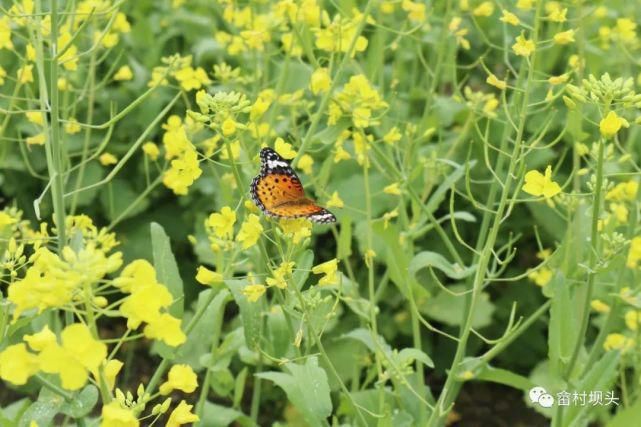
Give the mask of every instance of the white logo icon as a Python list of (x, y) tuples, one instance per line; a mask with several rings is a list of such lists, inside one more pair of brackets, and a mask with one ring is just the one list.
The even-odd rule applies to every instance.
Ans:
[(548, 393), (543, 387), (538, 386), (532, 388), (529, 392), (529, 397), (532, 403), (537, 403), (541, 406), (545, 408), (549, 408), (553, 406), (554, 402), (553, 396)]

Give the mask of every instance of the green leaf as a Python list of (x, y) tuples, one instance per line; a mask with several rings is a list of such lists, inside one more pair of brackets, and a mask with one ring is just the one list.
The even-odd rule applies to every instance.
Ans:
[(174, 302), (169, 309), (169, 313), (174, 317), (181, 318), (184, 310), (183, 291), (183, 283), (180, 276), (176, 260), (171, 249), (170, 240), (162, 226), (154, 222), (150, 224), (154, 266), (156, 270), (158, 281), (166, 286), (174, 298)]
[(415, 360), (420, 362), (431, 368), (434, 368), (434, 364), (431, 358), (425, 353), (421, 350), (414, 348), (405, 348), (400, 351), (398, 356), (400, 363), (410, 363)]
[(554, 294), (552, 301), (550, 312), (550, 318), (548, 340), (548, 354), (552, 371), (556, 376), (560, 376), (571, 356), (575, 342), (576, 342), (578, 329), (577, 318), (575, 314), (575, 306), (570, 295), (571, 291), (563, 273), (559, 269), (547, 287), (553, 290)]
[(337, 248), (337, 258), (342, 259), (348, 258), (352, 253), (352, 220), (350, 216), (345, 214), (340, 217), (340, 230)]
[[(590, 367), (588, 373), (576, 383), (576, 390), (583, 391), (599, 390), (604, 392), (610, 390), (615, 381), (618, 372), (617, 367), (619, 360), (621, 354), (617, 351), (609, 351), (604, 354), (600, 360)], [(590, 409), (590, 406), (570, 405), (567, 410), (563, 419), (563, 426), (575, 425), (586, 416), (586, 412)], [(638, 421), (633, 424), (638, 424)]]
[(304, 365), (289, 363), (283, 366), (290, 373), (276, 372), (265, 372), (256, 374), (257, 377), (272, 381), (285, 391), (289, 400), (302, 414), (309, 425), (314, 426), (327, 426), (326, 419), (332, 412), (332, 403), (330, 397), (330, 390), (326, 373), (318, 364), (316, 357), (309, 357)]
[(459, 165), (446, 177), (432, 194), (425, 206), (427, 211), (433, 213), (441, 204), (445, 198), (446, 194), (456, 183), (459, 180), (464, 176), (467, 168), (472, 169), (475, 165), (477, 161), (473, 160), (472, 161)]
[(309, 276), (314, 260), (314, 254), (312, 250), (308, 249), (303, 252), (296, 260), (295, 270), (292, 275), (294, 284), (300, 290)]
[[(175, 359), (175, 363), (185, 363), (196, 369), (202, 367), (199, 361), (200, 357), (205, 354), (210, 350), (215, 329), (220, 330), (221, 326), (218, 320), (222, 318), (222, 314), (226, 304), (231, 298), (230, 292), (226, 289), (217, 290), (213, 289), (207, 289), (199, 293), (196, 312), (207, 302), (210, 297), (212, 292), (218, 292), (205, 310), (203, 316), (189, 334), (186, 341), (180, 348), (180, 355)], [(189, 321), (186, 317), (184, 321)]]
[[(420, 307), (419, 310), (434, 319), (452, 326), (456, 326), (461, 324), (465, 310), (465, 299), (464, 295), (456, 296), (445, 291), (441, 291), (431, 300), (426, 304)], [(476, 307), (473, 314), (472, 327), (478, 329), (489, 325), (492, 319), (492, 315), (495, 309), (494, 305), (490, 301), (487, 293), (483, 292), (479, 294)], [(454, 285), (447, 288), (454, 293), (459, 293), (465, 291), (465, 285)]]
[(253, 303), (248, 300), (242, 292), (244, 288), (249, 283), (245, 278), (238, 280), (226, 280), (225, 284), (231, 292), (236, 303), (239, 307), (241, 318), (243, 325), (246, 344), (249, 349), (255, 350), (258, 346), (261, 335), (262, 325), (262, 319), (261, 315), (263, 303), (263, 299)]
[(89, 414), (97, 403), (99, 394), (96, 386), (90, 384), (86, 386), (77, 394), (76, 394), (71, 402), (65, 402), (60, 409), (61, 412), (73, 418), (79, 418), (84, 417)]
[(269, 348), (269, 352), (272, 357), (278, 358), (285, 357), (290, 346), (294, 339), (291, 335), (287, 325), (286, 319), (282, 309), (280, 306), (275, 306), (266, 316), (266, 331), (268, 340), (266, 344)]
[(0, 426), (4, 427), (12, 426), (16, 425), (18, 420), (26, 410), (27, 410), (31, 403), (30, 399), (24, 398), (9, 404), (5, 408), (0, 408)]
[(243, 426), (253, 425), (252, 420), (241, 412), (231, 408), (212, 403), (207, 401), (204, 406), (200, 425), (203, 427), (226, 427), (235, 422)]
[(134, 190), (130, 182), (124, 179), (117, 178), (104, 185), (100, 190), (100, 201), (104, 212), (111, 221), (115, 220), (126, 211), (125, 219), (133, 216), (146, 210), (149, 204), (149, 199), (147, 198), (137, 201), (139, 195), (138, 191)]
[(536, 385), (528, 378), (505, 369), (495, 368), (487, 364), (475, 377), (475, 379), (483, 380), (502, 384), (525, 391), (529, 390)]
[(632, 426), (638, 424), (639, 420), (639, 414), (641, 414), (641, 397), (635, 403), (630, 406), (621, 409), (617, 411), (616, 415), (609, 421), (606, 427), (627, 427)]
[(450, 278), (460, 280), (473, 274), (476, 269), (476, 265), (468, 267), (458, 265), (457, 263), (451, 263), (442, 255), (438, 253), (429, 251), (424, 251), (415, 255), (409, 265), (409, 270), (410, 274), (414, 275), (420, 270), (424, 268), (431, 267), (435, 268), (441, 271)]
[(45, 388), (42, 388), (38, 397), (38, 400), (32, 403), (26, 411), (22, 415), (18, 424), (18, 427), (29, 427), (34, 420), (39, 426), (46, 426), (51, 425), (56, 414), (59, 414), (61, 408), (65, 403), (64, 399), (60, 396)]

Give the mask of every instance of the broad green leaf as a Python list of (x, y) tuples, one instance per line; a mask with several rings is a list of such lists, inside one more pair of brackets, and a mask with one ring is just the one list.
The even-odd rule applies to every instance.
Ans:
[(262, 324), (262, 319), (261, 315), (264, 302), (264, 297), (253, 303), (252, 304), (242, 292), (243, 288), (249, 284), (245, 278), (240, 280), (226, 280), (225, 283), (230, 290), (236, 303), (239, 307), (247, 347), (253, 350), (257, 348), (261, 336)]
[(31, 422), (35, 422), (40, 426), (46, 426), (51, 425), (55, 416), (59, 413), (61, 408), (65, 403), (64, 399), (60, 396), (45, 388), (42, 388), (36, 401), (31, 404), (28, 409), (24, 412), (19, 421), (18, 427), (30, 427)]
[(401, 363), (411, 362), (415, 360), (422, 363), (430, 368), (434, 368), (434, 364), (430, 357), (425, 353), (421, 350), (414, 348), (403, 348), (399, 353), (398, 358)]
[(607, 423), (606, 427), (627, 427), (635, 425), (639, 422), (639, 414), (641, 414), (641, 398), (638, 398), (635, 403), (627, 407), (619, 409), (614, 417)]
[(476, 379), (498, 383), (506, 385), (520, 390), (527, 391), (536, 385), (528, 378), (505, 369), (496, 368), (487, 365), (474, 377)]
[(452, 172), (446, 177), (432, 194), (429, 199), (425, 207), (427, 211), (433, 213), (441, 204), (445, 198), (446, 194), (465, 174), (467, 168), (472, 169), (475, 165), (477, 161), (473, 160), (472, 161), (456, 166)]
[(237, 410), (213, 403), (206, 401), (204, 407), (200, 425), (203, 427), (226, 427), (235, 422), (242, 426), (247, 426), (254, 425), (249, 418), (241, 412)]
[(345, 214), (340, 217), (340, 230), (338, 242), (337, 253), (337, 258), (342, 259), (349, 257), (352, 253), (352, 220), (350, 216)]
[(314, 254), (312, 250), (308, 249), (303, 252), (296, 260), (295, 270), (292, 275), (293, 281), (295, 286), (300, 290), (309, 276), (314, 260)]
[[(613, 385), (616, 379), (618, 372), (617, 368), (620, 357), (619, 351), (609, 351), (604, 354), (601, 359), (592, 366), (588, 367), (589, 371), (576, 383), (576, 390), (588, 392), (592, 390), (605, 392), (613, 390)], [(567, 410), (563, 418), (563, 426), (580, 426), (591, 406), (570, 405)]]
[[(197, 369), (202, 367), (199, 362), (199, 358), (204, 354), (210, 351), (214, 332), (214, 330), (220, 330), (221, 326), (222, 316), (226, 304), (231, 298), (230, 292), (226, 289), (219, 290), (211, 289), (206, 289), (198, 294), (198, 301), (196, 307), (196, 312), (203, 306), (210, 297), (213, 292), (218, 292), (205, 310), (204, 314), (189, 334), (186, 341), (180, 348), (179, 355), (175, 358), (175, 363), (182, 363), (189, 364), (192, 368)], [(185, 322), (189, 321), (193, 313), (190, 313), (189, 317), (185, 315)]]
[(456, 263), (451, 263), (442, 255), (436, 252), (424, 251), (415, 255), (409, 265), (409, 273), (415, 276), (416, 272), (424, 268), (431, 267), (438, 269), (452, 279), (460, 280), (473, 274), (476, 269), (476, 265), (468, 267), (459, 265)]
[[(431, 318), (452, 326), (456, 326), (461, 324), (465, 310), (465, 295), (456, 296), (442, 290), (434, 298), (430, 300), (424, 305), (419, 307), (419, 310), (427, 315)], [(489, 300), (489, 296), (486, 292), (481, 292), (478, 297), (478, 301), (473, 314), (472, 321), (472, 327), (478, 329), (487, 326), (491, 323), (493, 313), (495, 309), (494, 304)], [(451, 292), (458, 293), (465, 291), (465, 286), (461, 285), (455, 285), (447, 287)]]
[(3, 408), (0, 408), (0, 425), (3, 427), (16, 425), (18, 420), (22, 415), (29, 407), (31, 403), (30, 399), (24, 398), (9, 404)]
[(71, 402), (65, 402), (61, 407), (59, 411), (73, 418), (79, 418), (84, 417), (89, 414), (97, 403), (99, 395), (97, 387), (91, 384), (86, 386), (77, 394), (76, 394)]
[(174, 302), (169, 309), (170, 314), (181, 319), (184, 310), (183, 291), (183, 283), (180, 276), (176, 260), (171, 249), (170, 240), (162, 226), (154, 222), (150, 224), (154, 266), (157, 273), (157, 280), (166, 286), (174, 298)]
[(100, 194), (99, 198), (104, 212), (110, 220), (115, 220), (125, 213), (124, 218), (129, 218), (146, 210), (149, 204), (149, 198), (143, 198), (138, 200), (140, 193), (138, 190), (134, 190), (130, 182), (124, 179), (116, 179), (111, 181), (100, 188)]
[(323, 369), (319, 367), (316, 357), (309, 357), (303, 365), (289, 363), (283, 366), (290, 373), (278, 372), (265, 372), (256, 374), (257, 377), (272, 381), (285, 391), (289, 400), (302, 414), (310, 426), (327, 426), (326, 418), (332, 414), (332, 402), (330, 398), (330, 392), (327, 375)]
[(555, 375), (560, 376), (571, 356), (577, 337), (578, 328), (577, 317), (575, 314), (574, 304), (570, 295), (571, 291), (567, 281), (561, 270), (557, 270), (554, 277), (547, 286), (553, 290), (554, 294), (550, 310), (550, 315), (548, 341), (548, 355), (551, 365), (552, 370)]
[(266, 344), (270, 347), (269, 352), (272, 357), (278, 358), (285, 357), (290, 347), (290, 345), (294, 340), (288, 328), (286, 319), (281, 306), (274, 306), (266, 316), (266, 329), (268, 341)]

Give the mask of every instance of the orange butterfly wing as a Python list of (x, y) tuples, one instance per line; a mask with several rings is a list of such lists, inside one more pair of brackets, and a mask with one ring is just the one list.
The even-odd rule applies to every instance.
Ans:
[(250, 191), (252, 199), (257, 206), (268, 216), (286, 218), (306, 218), (314, 222), (323, 223), (335, 222), (336, 218), (332, 213), (316, 204), (313, 200), (306, 198), (301, 182), (294, 171), (285, 160), (274, 151), (268, 148), (263, 148), (260, 153), (261, 161), (261, 173), (255, 177), (251, 185)]

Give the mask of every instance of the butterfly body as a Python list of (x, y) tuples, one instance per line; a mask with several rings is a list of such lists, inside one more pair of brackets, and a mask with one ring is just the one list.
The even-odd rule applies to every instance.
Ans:
[(264, 214), (271, 217), (291, 219), (298, 218), (306, 218), (317, 223), (331, 223), (336, 221), (335, 216), (326, 209), (318, 205), (311, 199), (306, 197), (300, 180), (288, 162), (270, 148), (263, 148), (260, 153), (261, 163), (260, 174), (253, 179), (250, 189), (251, 198)]

